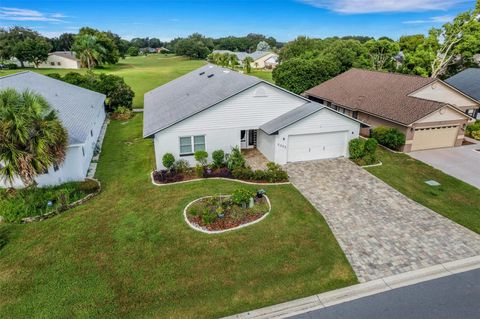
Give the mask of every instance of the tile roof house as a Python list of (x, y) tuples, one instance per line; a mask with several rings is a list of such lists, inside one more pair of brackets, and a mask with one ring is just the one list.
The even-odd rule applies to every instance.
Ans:
[[(39, 175), (35, 180), (40, 186), (55, 185), (70, 181), (79, 181), (85, 179), (97, 142), (101, 128), (105, 120), (105, 112), (104, 107), (105, 95), (33, 72), (28, 71), (0, 77), (0, 90), (12, 88), (20, 92), (29, 90), (39, 94), (47, 100), (53, 109), (57, 111), (60, 120), (68, 133), (68, 146), (65, 161), (60, 167), (51, 167), (46, 174)], [(0, 187), (11, 186), (0, 180)], [(21, 187), (21, 181), (17, 180), (13, 186)]]
[(172, 153), (176, 159), (182, 158), (195, 166), (194, 151), (205, 150), (211, 155), (213, 151), (221, 149), (228, 154), (236, 145), (242, 149), (256, 148), (269, 160), (282, 164), (289, 162), (344, 156), (348, 156), (348, 141), (358, 136), (361, 123), (356, 120), (257, 78), (212, 65), (206, 65), (145, 94), (144, 99), (144, 118), (143, 137), (154, 139), (157, 169), (163, 169), (162, 158), (165, 153)]
[[(408, 75), (356, 69), (352, 69), (305, 92), (304, 96), (362, 121), (372, 126), (387, 126), (397, 128), (406, 135), (406, 143), (402, 150), (406, 152), (423, 149), (458, 146), (462, 144), (464, 126), (472, 118), (465, 113), (472, 109), (478, 109), (479, 103), (439, 79)], [(364, 129), (361, 134), (368, 135), (370, 129)]]
[(276, 67), (278, 63), (278, 54), (272, 52), (264, 51), (256, 51), (251, 53), (243, 52), (236, 52), (228, 50), (215, 50), (211, 53), (227, 54), (225, 53), (231, 54), (235, 54), (239, 61), (240, 65), (242, 65), (243, 61), (246, 57), (250, 57), (254, 60), (251, 64), (252, 68), (262, 69), (266, 68), (270, 69)]

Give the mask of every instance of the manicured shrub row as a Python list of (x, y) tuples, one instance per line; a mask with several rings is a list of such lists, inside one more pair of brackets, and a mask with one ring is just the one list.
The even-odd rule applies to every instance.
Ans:
[(480, 140), (480, 120), (475, 120), (477, 121), (473, 124), (468, 125), (465, 130), (465, 134), (468, 136), (473, 138), (477, 140)]
[(98, 182), (91, 180), (87, 180), (83, 182), (77, 182), (67, 183), (59, 186), (39, 188), (37, 187), (31, 187), (23, 189), (16, 189), (0, 190), (0, 215), (2, 215), (6, 222), (20, 222), (22, 218), (40, 215), (59, 209), (64, 209), (70, 204), (90, 194), (97, 192), (99, 188)]
[(208, 154), (206, 151), (199, 151), (195, 152), (194, 156), (198, 164), (193, 168), (189, 167), (189, 163), (184, 160), (175, 161), (174, 156), (170, 153), (163, 154), (162, 163), (166, 169), (154, 172), (153, 175), (154, 180), (161, 183), (170, 183), (192, 179), (196, 177), (205, 178), (218, 177), (239, 179), (248, 181), (271, 182), (284, 182), (288, 181), (288, 174), (278, 165), (272, 162), (267, 163), (267, 169), (254, 171), (245, 165), (246, 161), (239, 148), (235, 146), (229, 154), (225, 154), (223, 150), (217, 150), (212, 153), (212, 164), (207, 164)]
[(401, 146), (405, 145), (406, 138), (404, 134), (395, 128), (392, 128), (380, 126), (373, 129), (372, 128), (371, 137), (377, 140), (378, 143), (384, 146), (393, 150), (399, 150)]
[(350, 140), (349, 144), (349, 148), (350, 158), (359, 165), (363, 166), (364, 165), (371, 165), (377, 163), (378, 161), (376, 154), (378, 144), (376, 140), (372, 138), (369, 139), (358, 138)]

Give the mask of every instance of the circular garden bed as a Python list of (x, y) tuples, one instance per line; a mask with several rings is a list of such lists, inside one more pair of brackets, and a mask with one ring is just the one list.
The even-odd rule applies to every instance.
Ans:
[(256, 194), (244, 189), (236, 189), (232, 195), (222, 195), (208, 196), (197, 199), (187, 205), (184, 211), (184, 216), (187, 223), (194, 229), (207, 233), (219, 233), (243, 227), (257, 222), (264, 218), (271, 211), (271, 203), (263, 190), (258, 191)]

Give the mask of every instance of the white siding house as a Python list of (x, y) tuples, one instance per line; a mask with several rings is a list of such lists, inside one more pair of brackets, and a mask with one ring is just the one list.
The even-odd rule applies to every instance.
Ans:
[[(85, 89), (33, 72), (23, 72), (11, 75), (0, 77), (0, 89), (12, 88), (20, 92), (30, 90), (43, 96), (57, 112), (62, 123), (67, 130), (69, 140), (65, 161), (58, 167), (49, 167), (48, 173), (37, 176), (35, 180), (39, 186), (45, 186), (56, 185), (71, 181), (81, 181), (85, 179), (90, 163), (95, 151), (100, 132), (106, 116), (104, 108), (105, 95)], [(0, 177), (0, 187), (23, 187), (22, 182), (18, 177), (12, 186)]]
[(80, 61), (76, 57), (75, 53), (71, 51), (58, 51), (50, 53), (46, 61), (38, 65), (38, 68), (51, 68), (72, 69), (80, 69), (81, 67)]
[[(153, 137), (154, 143), (157, 169), (163, 169), (162, 158), (165, 153), (172, 153), (176, 159), (183, 158), (194, 166), (195, 162), (193, 154), (196, 150), (205, 150), (211, 155), (213, 151), (221, 149), (229, 153), (233, 147), (248, 148), (256, 148), (270, 160), (282, 164), (292, 161), (347, 156), (348, 140), (358, 136), (360, 125), (358, 121), (256, 78), (210, 65), (192, 72), (145, 94), (144, 137)], [(288, 142), (292, 137), (298, 141), (289, 147)], [(293, 153), (293, 149), (298, 149), (296, 157)]]

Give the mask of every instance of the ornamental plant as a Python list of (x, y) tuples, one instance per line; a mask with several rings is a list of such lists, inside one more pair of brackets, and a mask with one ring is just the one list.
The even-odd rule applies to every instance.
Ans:
[(207, 165), (208, 153), (205, 151), (199, 150), (194, 153), (194, 157), (197, 162), (202, 166), (206, 166)]
[(165, 153), (162, 158), (162, 164), (169, 170), (171, 170), (173, 167), (175, 163), (175, 159), (173, 155), (170, 153)]

